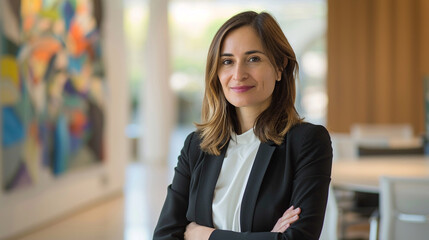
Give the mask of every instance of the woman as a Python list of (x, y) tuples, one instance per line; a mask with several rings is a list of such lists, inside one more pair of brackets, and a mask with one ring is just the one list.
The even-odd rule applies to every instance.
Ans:
[(324, 127), (302, 122), (294, 106), (295, 96), (295, 77), (298, 67), (294, 52), (276, 21), (267, 13), (244, 12), (230, 18), (216, 33), (209, 50), (206, 68), (206, 86), (202, 112), (202, 123), (197, 125), (197, 131), (188, 136), (179, 157), (172, 184), (168, 188), (168, 193), (154, 235), (154, 239), (218, 240), (253, 239), (318, 239), (322, 228), (331, 172), (332, 152), (329, 134)]

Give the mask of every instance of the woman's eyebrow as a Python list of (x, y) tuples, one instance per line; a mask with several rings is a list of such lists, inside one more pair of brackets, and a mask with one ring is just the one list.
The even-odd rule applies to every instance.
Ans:
[[(251, 51), (247, 51), (246, 50), (245, 55), (250, 55), (256, 53), (264, 54), (265, 56), (265, 53), (261, 51), (257, 50), (249, 50)], [(221, 57), (225, 56), (230, 57), (234, 55), (230, 53), (223, 53), (222, 52)]]
[(245, 52), (245, 55), (248, 55), (256, 53), (260, 53), (265, 55), (265, 53), (261, 51), (257, 50), (252, 50)]

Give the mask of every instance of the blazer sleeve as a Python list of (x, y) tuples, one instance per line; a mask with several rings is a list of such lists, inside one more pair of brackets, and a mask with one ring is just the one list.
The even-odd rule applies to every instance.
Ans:
[(319, 239), (323, 223), (327, 200), (331, 173), (332, 161), (332, 151), (330, 138), (326, 129), (321, 126), (310, 125), (304, 127), (304, 131), (300, 132), (295, 132), (288, 141), (293, 141), (296, 143), (290, 150), (294, 151), (296, 157), (292, 160), (294, 171), (291, 204), (296, 207), (301, 207), (301, 212), (299, 220), (291, 225), (284, 233), (260, 232), (246, 232), (242, 233), (222, 230), (216, 230), (210, 235), (210, 240), (220, 240), (224, 239), (235, 240), (276, 240), (280, 239), (287, 240), (315, 240)]
[(189, 198), (189, 188), (191, 176), (189, 157), (189, 152), (192, 138), (195, 133), (191, 133), (187, 138), (181, 151), (175, 171), (172, 183), (167, 187), (167, 196), (165, 201), (153, 236), (153, 240), (175, 240), (184, 239), (184, 234), (186, 227), (190, 222), (187, 220), (186, 216)]

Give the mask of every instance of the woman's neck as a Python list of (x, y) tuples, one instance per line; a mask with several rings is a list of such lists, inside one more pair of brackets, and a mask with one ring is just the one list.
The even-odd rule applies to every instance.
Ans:
[(264, 109), (258, 109), (246, 107), (239, 107), (241, 108), (236, 108), (236, 112), (239, 123), (240, 124), (241, 132), (240, 132), (236, 134), (241, 134), (248, 131), (249, 129), (253, 128), (257, 118)]

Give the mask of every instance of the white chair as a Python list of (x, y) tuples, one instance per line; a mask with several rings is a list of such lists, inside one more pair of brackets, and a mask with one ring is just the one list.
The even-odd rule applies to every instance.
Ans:
[(414, 135), (412, 126), (408, 124), (354, 124), (350, 130), (350, 135), (357, 145), (368, 146), (389, 146), (390, 143), (399, 141), (401, 142), (405, 140), (412, 141)]
[[(404, 155), (423, 154), (423, 147), (419, 139), (414, 137), (413, 132), (413, 127), (409, 124), (354, 124), (350, 130), (350, 135), (353, 142), (357, 157), (368, 156), (391, 155)], [(354, 207), (356, 212), (361, 214), (363, 217), (367, 216), (371, 226), (370, 239), (376, 239), (378, 232), (378, 217), (379, 195), (375, 194), (359, 192), (354, 192)]]
[(423, 179), (415, 179), (391, 177), (382, 177), (380, 180), (380, 240), (400, 240), (404, 239), (411, 240), (429, 239), (429, 178)]
[(356, 158), (357, 154), (357, 149), (353, 140), (350, 134), (340, 133), (330, 133), (332, 143), (333, 155), (333, 161)]
[[(326, 213), (325, 222), (320, 239), (328, 240), (341, 238), (342, 239), (347, 239), (363, 237), (361, 233), (354, 231), (349, 231), (351, 226), (361, 226), (368, 223), (368, 217), (363, 217), (359, 215), (353, 205), (355, 193), (345, 189), (333, 188), (335, 189), (330, 189), (330, 193)], [(348, 161), (356, 159), (357, 155), (357, 148), (355, 143), (350, 134), (338, 133), (330, 133), (331, 137), (333, 152), (333, 161)], [(333, 224), (333, 217), (335, 220), (336, 224)], [(334, 231), (336, 235), (332, 235)], [(335, 226), (335, 230), (331, 230), (334, 228)]]
[(331, 186), (330, 185), (329, 190), (328, 198), (324, 222), (321, 234), (319, 239), (322, 240), (336, 240), (338, 239), (337, 235), (338, 227), (338, 208), (336, 199), (335, 194)]

